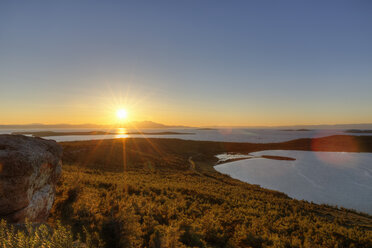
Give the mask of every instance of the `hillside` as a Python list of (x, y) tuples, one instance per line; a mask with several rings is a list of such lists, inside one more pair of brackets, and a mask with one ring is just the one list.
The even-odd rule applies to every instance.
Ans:
[(309, 150), (313, 148), (319, 150), (372, 151), (371, 136), (352, 137), (353, 142), (347, 142), (351, 136), (335, 136), (316, 140), (302, 139), (283, 143), (267, 144), (255, 144), (189, 141), (173, 139), (126, 139), (72, 142), (61, 143), (64, 149), (64, 164), (62, 180), (57, 189), (57, 197), (48, 222), (53, 225), (58, 220), (62, 220), (62, 224), (71, 225), (75, 234), (80, 232), (84, 239), (84, 227), (94, 243), (112, 247), (337, 247), (372, 247), (372, 216), (345, 209), (294, 200), (282, 193), (241, 182), (216, 172), (213, 167), (216, 161), (214, 155), (223, 152), (249, 152), (270, 149), (294, 149)]

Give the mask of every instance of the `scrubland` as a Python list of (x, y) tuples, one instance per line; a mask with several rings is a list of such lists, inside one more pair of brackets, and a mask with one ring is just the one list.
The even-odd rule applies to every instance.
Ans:
[[(189, 141), (172, 139), (117, 139), (111, 140), (73, 142), (60, 143), (64, 148), (62, 177), (56, 189), (56, 199), (47, 223), (50, 228), (61, 226), (72, 228), (63, 232), (70, 241), (79, 239), (89, 247), (367, 247), (372, 247), (372, 217), (355, 211), (326, 205), (320, 205), (292, 199), (283, 193), (266, 189), (233, 179), (214, 170), (213, 166), (217, 161), (215, 154), (226, 152), (249, 152), (270, 149), (310, 149), (315, 142), (307, 139), (275, 144), (251, 144)], [(344, 141), (340, 147), (340, 137), (318, 139), (316, 149), (333, 150), (341, 149), (348, 150), (357, 149), (365, 151), (371, 148), (371, 138), (358, 138), (349, 144)]]
[[(62, 180), (58, 186), (56, 199), (49, 222), (53, 224), (56, 220), (61, 220), (63, 224), (71, 226), (74, 234), (79, 233), (84, 240), (84, 229), (97, 246), (103, 245), (107, 247), (370, 247), (372, 236), (372, 218), (368, 215), (345, 209), (294, 200), (282, 193), (261, 188), (260, 186), (247, 184), (216, 172), (212, 166), (216, 161), (215, 154), (222, 152), (246, 152), (278, 146), (290, 149), (294, 146), (305, 149), (308, 145), (309, 140), (304, 140), (275, 144), (247, 144), (187, 141), (170, 139), (120, 139), (116, 140), (73, 142), (62, 143), (64, 150), (64, 167)], [(343, 136), (318, 140), (318, 149), (336, 149)], [(369, 149), (370, 139), (363, 137), (357, 141), (359, 149)], [(351, 148), (343, 141), (343, 149), (355, 149), (354, 144)]]

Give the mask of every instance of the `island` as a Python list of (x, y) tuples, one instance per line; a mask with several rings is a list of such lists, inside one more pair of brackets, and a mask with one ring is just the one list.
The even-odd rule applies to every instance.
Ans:
[(31, 132), (28, 131), (24, 132), (14, 132), (11, 134), (16, 135), (30, 135), (34, 137), (42, 137), (57, 136), (61, 136), (82, 135), (192, 135), (196, 133), (175, 132), (166, 131), (162, 132), (132, 132), (120, 133), (116, 132), (96, 131), (89, 131), (71, 132), (67, 132), (45, 131), (41, 131)]
[(282, 131), (314, 131), (310, 129), (282, 129), (284, 130), (279, 130)]
[(365, 134), (363, 133), (368, 133), (372, 134), (372, 130), (366, 130), (354, 129), (351, 129), (343, 131), (346, 133), (361, 133)]

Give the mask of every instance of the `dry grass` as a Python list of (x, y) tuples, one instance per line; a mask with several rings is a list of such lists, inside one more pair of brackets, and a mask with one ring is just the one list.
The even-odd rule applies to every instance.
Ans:
[[(63, 224), (72, 226), (74, 234), (80, 233), (84, 240), (83, 226), (87, 229), (94, 244), (98, 246), (115, 247), (372, 247), (372, 216), (348, 210), (291, 199), (282, 193), (265, 189), (238, 181), (214, 171), (212, 166), (215, 161), (214, 154), (218, 152), (260, 149), (252, 144), (202, 142), (160, 139), (130, 139), (126, 140), (113, 140), (63, 143), (65, 163), (62, 180), (57, 189), (57, 198), (49, 221), (52, 225), (56, 220), (61, 220)], [(190, 166), (190, 156), (195, 165), (192, 170)], [(290, 147), (287, 142), (283, 146)]]

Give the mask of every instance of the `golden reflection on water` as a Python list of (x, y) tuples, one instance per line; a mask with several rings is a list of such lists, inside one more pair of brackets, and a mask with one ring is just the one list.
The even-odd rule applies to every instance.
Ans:
[(127, 132), (126, 128), (117, 128), (117, 132), (115, 133), (122, 134), (126, 134)]
[(130, 136), (128, 135), (127, 132), (126, 128), (117, 128), (117, 129), (116, 133), (115, 138), (126, 138)]

